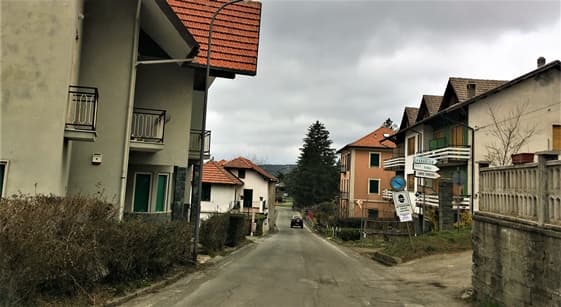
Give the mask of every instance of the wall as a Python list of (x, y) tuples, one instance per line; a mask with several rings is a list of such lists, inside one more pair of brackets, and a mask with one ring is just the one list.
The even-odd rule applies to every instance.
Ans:
[[(168, 192), (165, 209), (165, 212), (171, 213), (171, 205), (173, 197), (173, 182), (174, 170), (173, 166), (143, 165), (130, 165), (128, 169), (126, 186), (125, 203), (124, 212), (133, 212), (133, 198), (135, 179), (135, 173), (139, 172), (146, 173), (150, 173), (152, 177), (151, 194), (149, 208), (149, 213), (155, 213), (155, 207), (156, 201), (155, 196), (157, 192), (157, 179), (159, 174), (163, 174), (168, 175), (168, 182), (167, 187)], [(147, 213), (139, 213), (143, 215)]]
[[(245, 178), (239, 178), (245, 183), (240, 189), (238, 193), (238, 200), (241, 194), (243, 196), (243, 189), (253, 189), (253, 207), (257, 207), (261, 196), (266, 202), (267, 206), (274, 205), (274, 198), (269, 200), (269, 188), (268, 181), (263, 178), (263, 176), (253, 170), (247, 169)], [(237, 175), (236, 170), (233, 174)], [(241, 203), (243, 204), (243, 200)]]
[[(80, 78), (80, 85), (97, 87), (100, 93), (97, 121), (97, 138), (94, 143), (74, 142), (72, 150), (72, 158), (69, 185), (69, 193), (94, 194), (102, 190), (105, 197), (110, 201), (118, 203), (120, 194), (122, 171), (125, 154), (128, 155), (127, 118), (129, 114), (127, 106), (129, 101), (130, 91), (132, 71), (131, 67), (132, 59), (136, 57), (136, 52), (133, 47), (136, 5), (138, 1), (134, 0), (113, 1), (109, 0), (85, 1), (85, 19), (81, 59)], [(104, 161), (99, 165), (91, 165), (91, 157), (92, 153), (101, 153)]]
[(225, 212), (229, 211), (231, 203), (232, 203), (237, 195), (235, 195), (236, 185), (228, 185), (212, 184), (211, 191), (211, 197), (210, 201), (201, 201), (201, 213), (210, 212)]
[(473, 269), (472, 282), (477, 302), (494, 302), (503, 304), (507, 306), (561, 306), (561, 301), (561, 239), (561, 227), (552, 225), (544, 227), (539, 227), (533, 222), (499, 216), (487, 213), (476, 212), (474, 216), (473, 235)]
[(79, 58), (82, 1), (59, 0), (31, 1), (4, 0), (0, 2), (2, 38), (1, 44), (2, 90), (0, 109), (0, 160), (7, 160), (9, 164), (4, 192), (8, 195), (20, 192), (64, 195), (66, 191), (70, 144), (64, 140), (64, 131), (67, 107), (68, 86), (76, 83), (77, 62)]

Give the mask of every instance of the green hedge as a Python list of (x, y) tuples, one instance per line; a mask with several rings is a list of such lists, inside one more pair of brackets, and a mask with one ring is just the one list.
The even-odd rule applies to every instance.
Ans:
[(227, 235), (226, 240), (226, 245), (232, 247), (239, 245), (244, 239), (245, 241), (245, 236), (248, 231), (246, 221), (246, 216), (242, 214), (229, 214), (229, 222)]
[(353, 241), (360, 240), (361, 236), (360, 229), (352, 228), (343, 228), (338, 232), (338, 236), (344, 241)]
[(206, 220), (202, 221), (200, 231), (200, 242), (201, 244), (209, 254), (213, 254), (219, 251), (223, 250), (226, 244), (227, 236), (227, 232), (229, 228), (229, 214), (213, 214)]

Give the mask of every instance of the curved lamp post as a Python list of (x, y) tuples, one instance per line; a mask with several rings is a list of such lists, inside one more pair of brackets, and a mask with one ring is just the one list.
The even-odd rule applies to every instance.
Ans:
[(206, 128), (207, 100), (208, 100), (208, 81), (210, 74), (210, 61), (211, 57), (212, 35), (215, 20), (217, 15), (226, 7), (233, 4), (244, 1), (245, 2), (249, 2), (252, 0), (232, 0), (221, 5), (213, 14), (210, 23), (207, 44), (206, 71), (204, 83), (205, 87), (203, 103), (202, 123), (201, 127), (199, 159), (200, 166), (199, 171), (194, 173), (193, 181), (197, 184), (197, 193), (195, 193), (195, 197), (192, 205), (195, 232), (194, 236), (192, 252), (193, 252), (193, 261), (197, 263), (198, 246), (200, 230), (200, 214), (202, 191), (202, 177), (205, 140), (204, 135)]

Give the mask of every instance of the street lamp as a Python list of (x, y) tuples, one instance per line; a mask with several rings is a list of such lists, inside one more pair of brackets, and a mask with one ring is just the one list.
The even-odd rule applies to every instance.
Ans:
[(206, 72), (204, 82), (205, 87), (202, 112), (202, 119), (200, 140), (199, 161), (199, 170), (195, 172), (193, 180), (197, 186), (196, 193), (195, 193), (192, 206), (195, 230), (192, 250), (193, 252), (193, 261), (197, 263), (198, 246), (200, 230), (200, 214), (202, 191), (202, 176), (205, 141), (206, 120), (208, 93), (208, 81), (210, 74), (210, 61), (211, 57), (212, 35), (215, 20), (217, 15), (226, 7), (233, 4), (244, 1), (245, 2), (251, 2), (251, 0), (232, 0), (221, 5), (213, 14), (210, 23), (207, 44)]

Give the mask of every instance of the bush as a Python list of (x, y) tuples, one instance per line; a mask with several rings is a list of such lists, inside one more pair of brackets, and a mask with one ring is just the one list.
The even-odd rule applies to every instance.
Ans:
[(66, 197), (40, 196), (30, 197), (22, 195), (0, 201), (0, 305), (33, 305), (33, 298), (44, 295), (74, 295), (80, 292), (88, 294), (95, 284), (103, 281), (118, 282), (163, 273), (174, 264), (184, 264), (189, 258), (190, 227), (185, 223), (150, 223), (136, 220), (117, 223), (112, 205), (101, 201), (84, 197)]
[(247, 226), (246, 219), (245, 215), (241, 214), (229, 214), (229, 222), (226, 240), (226, 246), (234, 247), (241, 243), (245, 238), (245, 236), (248, 231)]
[(353, 241), (360, 240), (361, 236), (361, 233), (359, 229), (353, 228), (342, 228), (339, 232), (339, 237), (344, 241)]
[(229, 228), (229, 214), (215, 214), (210, 216), (207, 220), (202, 221), (200, 231), (200, 242), (201, 244), (209, 254), (213, 254), (219, 251), (223, 251), (226, 241), (227, 235), (227, 231)]
[(361, 228), (361, 224), (363, 220), (360, 218), (341, 218), (336, 221), (336, 225), (340, 227), (347, 228)]

